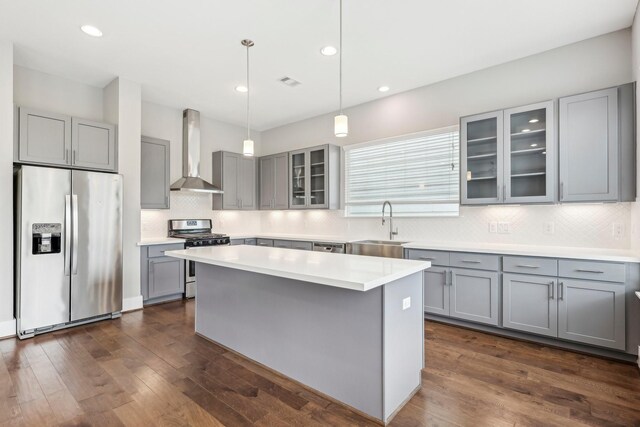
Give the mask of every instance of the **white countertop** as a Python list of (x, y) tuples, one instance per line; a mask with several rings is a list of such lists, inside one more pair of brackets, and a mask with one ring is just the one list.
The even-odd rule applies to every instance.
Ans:
[(634, 251), (626, 250), (591, 248), (525, 245), (505, 244), (469, 243), (458, 243), (418, 241), (404, 244), (404, 248), (417, 249), (424, 249), (463, 252), (488, 253), (528, 256), (592, 260), (622, 262), (640, 263), (640, 253)]
[(247, 234), (243, 235), (235, 234), (231, 234), (228, 236), (232, 239), (237, 239), (260, 238), (264, 239), (289, 240), (315, 242), (330, 243), (346, 243), (350, 241), (342, 236), (313, 235), (297, 234), (267, 233), (260, 233), (258, 234)]
[(638, 298), (640, 299), (640, 292), (636, 291), (635, 293)]
[(139, 246), (149, 246), (154, 245), (173, 244), (177, 244), (184, 243), (186, 239), (174, 238), (165, 237), (163, 238), (153, 238), (143, 239), (136, 244)]
[(430, 262), (320, 252), (306, 251), (291, 249), (239, 245), (235, 246), (216, 246), (193, 248), (187, 250), (167, 251), (165, 255), (192, 261), (269, 275), (360, 291), (366, 291), (421, 271), (431, 266)]

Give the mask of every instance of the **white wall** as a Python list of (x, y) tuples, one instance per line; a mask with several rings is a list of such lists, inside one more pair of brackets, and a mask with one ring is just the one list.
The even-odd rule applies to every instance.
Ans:
[(104, 88), (104, 104), (105, 120), (118, 124), (118, 166), (119, 172), (123, 177), (123, 311), (142, 307), (142, 299), (140, 287), (140, 249), (137, 244), (141, 236), (140, 201), (141, 127), (141, 88), (139, 84), (119, 77)]
[[(350, 144), (457, 124), (460, 116), (510, 107), (622, 84), (633, 80), (631, 69), (631, 30), (623, 30), (525, 58), (347, 109), (350, 123), (349, 137), (342, 139), (333, 138), (333, 113), (262, 132), (262, 153), (269, 154), (325, 143)], [(630, 248), (631, 204), (582, 205), (461, 208), (460, 218), (416, 219), (399, 219), (400, 239), (468, 241), (618, 248)], [(384, 237), (384, 231), (378, 221), (366, 219), (345, 219), (338, 213), (265, 213), (262, 217), (262, 231), (301, 232), (330, 234), (343, 233), (350, 237)], [(511, 223), (512, 231), (508, 236), (488, 233), (488, 221), (507, 221)], [(612, 230), (614, 222), (624, 224), (626, 233), (622, 239), (614, 240)], [(546, 235), (542, 233), (544, 222), (555, 222), (555, 235)]]
[(13, 211), (12, 207), (13, 193), (13, 128), (14, 124), (13, 101), (13, 44), (5, 41), (0, 41), (0, 196), (4, 202), (0, 206), (0, 219), (3, 225), (0, 229), (0, 337), (11, 335), (15, 334), (15, 325), (13, 305), (13, 224)]
[(97, 121), (103, 121), (103, 97), (102, 88), (98, 88), (56, 76), (14, 65), (14, 102), (19, 106), (31, 107), (46, 111), (60, 113)]
[[(253, 233), (260, 230), (260, 213), (237, 213), (212, 211), (212, 195), (190, 193), (170, 192), (170, 210), (143, 210), (141, 216), (143, 237), (164, 237), (167, 233), (167, 220), (174, 218), (209, 218), (214, 220), (215, 227), (219, 229), (223, 227), (228, 230), (245, 230), (250, 226)], [(151, 103), (142, 102), (142, 135), (169, 140), (171, 156), (171, 184), (182, 176), (182, 109), (172, 108)], [(210, 182), (212, 178), (212, 152), (220, 150), (241, 152), (243, 139), (246, 139), (246, 128), (228, 124), (201, 115), (201, 160), (200, 173), (202, 178)], [(261, 132), (252, 131), (256, 154), (259, 155), (261, 147)]]

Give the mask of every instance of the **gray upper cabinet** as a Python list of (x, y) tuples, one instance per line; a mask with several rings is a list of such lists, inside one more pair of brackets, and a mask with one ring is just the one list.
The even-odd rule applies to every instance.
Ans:
[(15, 160), (21, 162), (27, 162), (57, 165), (71, 165), (71, 117), (65, 115), (40, 111), (24, 107), (19, 109), (19, 142)]
[(556, 153), (555, 106), (553, 100), (515, 108), (461, 118), (461, 205), (516, 203), (553, 203), (556, 198)]
[(504, 189), (503, 199), (504, 203), (553, 203), (556, 198), (556, 153), (555, 104), (552, 100), (540, 103), (504, 110)]
[(557, 323), (557, 298), (556, 279), (549, 277), (513, 274), (503, 274), (503, 327), (548, 336), (557, 337), (558, 332)]
[(251, 210), (256, 209), (256, 192), (257, 184), (256, 161), (254, 157), (248, 157), (241, 154), (222, 151), (213, 152), (213, 176), (212, 183), (224, 190), (224, 194), (213, 194), (213, 209), (246, 210)]
[(340, 148), (331, 144), (306, 149), (289, 152), (289, 208), (294, 209), (339, 209), (340, 161)]
[(141, 140), (141, 209), (170, 209), (169, 197), (170, 187), (170, 141), (143, 136)]
[(14, 156), (15, 162), (63, 166), (82, 169), (113, 171), (117, 171), (117, 147), (116, 126), (72, 117), (60, 114), (40, 111), (29, 108), (21, 107), (19, 111), (19, 125), (18, 141)]
[(262, 157), (259, 160), (260, 204), (259, 209), (288, 209), (289, 205), (288, 184), (288, 152), (274, 155)]
[(559, 189), (559, 198), (561, 202), (619, 201), (628, 201), (635, 200), (635, 164), (629, 159), (635, 159), (634, 106), (634, 83), (621, 86), (559, 99), (559, 171), (560, 176)]
[(558, 338), (621, 350), (625, 350), (625, 287), (623, 283), (616, 284), (612, 283), (570, 279), (560, 279), (558, 293)]
[(503, 202), (503, 155), (504, 151), (503, 112), (498, 111), (461, 118), (460, 123), (460, 162), (461, 204), (466, 205), (483, 204), (495, 204)]
[(72, 118), (72, 148), (71, 153), (72, 165), (79, 168), (94, 169), (112, 171), (116, 171), (116, 131), (114, 125), (90, 121), (76, 118)]

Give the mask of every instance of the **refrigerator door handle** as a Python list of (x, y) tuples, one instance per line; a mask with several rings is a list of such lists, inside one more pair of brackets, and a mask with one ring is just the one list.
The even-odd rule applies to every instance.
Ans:
[(65, 237), (64, 260), (64, 266), (65, 276), (70, 276), (70, 259), (69, 259), (71, 248), (71, 233), (72, 235), (71, 224), (72, 221), (71, 216), (71, 195), (65, 195), (65, 224), (64, 233)]
[(72, 274), (76, 276), (78, 268), (77, 262), (78, 258), (78, 196), (74, 194), (72, 197), (72, 202), (73, 216), (72, 220), (73, 226), (73, 232), (72, 255), (72, 260), (71, 264)]

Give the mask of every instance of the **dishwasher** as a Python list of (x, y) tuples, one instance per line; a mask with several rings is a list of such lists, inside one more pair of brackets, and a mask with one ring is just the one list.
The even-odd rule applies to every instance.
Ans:
[(340, 253), (345, 254), (345, 243), (333, 243), (313, 242), (313, 251), (327, 252), (336, 253)]

